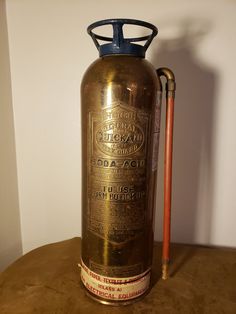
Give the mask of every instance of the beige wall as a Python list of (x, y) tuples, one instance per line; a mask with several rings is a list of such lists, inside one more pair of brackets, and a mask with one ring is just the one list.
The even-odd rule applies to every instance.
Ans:
[(5, 10), (5, 5), (4, 1), (0, 1), (0, 271), (22, 254), (19, 207), (18, 202), (16, 163), (15, 144), (14, 135), (13, 114), (12, 108), (11, 85), (8, 44), (7, 28)]
[[(103, 0), (98, 1), (66, 0), (7, 0), (7, 10), (15, 124), (20, 208), (22, 221), (22, 235), (24, 252), (43, 244), (80, 235), (81, 197), (81, 143), (79, 87), (83, 73), (88, 66), (97, 56), (97, 52), (91, 40), (86, 33), (86, 26), (97, 20), (116, 16), (135, 18), (150, 21), (159, 27), (159, 35), (150, 48), (147, 57), (156, 66), (169, 66), (175, 71), (177, 79), (177, 96), (176, 103), (173, 197), (173, 241), (220, 245), (236, 246), (236, 231), (234, 223), (236, 219), (234, 188), (236, 184), (235, 169), (236, 146), (235, 140), (236, 126), (235, 121), (236, 109), (234, 97), (235, 83), (235, 63), (236, 47), (234, 38), (236, 1), (207, 0), (203, 1), (187, 0), (158, 1), (154, 0), (139, 1), (135, 0), (123, 1)], [(161, 177), (163, 166), (160, 166), (158, 197), (158, 209), (156, 238), (161, 238), (162, 184)]]

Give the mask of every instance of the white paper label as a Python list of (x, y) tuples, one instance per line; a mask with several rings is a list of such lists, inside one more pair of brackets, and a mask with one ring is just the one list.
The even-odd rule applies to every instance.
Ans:
[(92, 271), (84, 264), (81, 259), (81, 279), (85, 287), (92, 293), (102, 298), (112, 300), (122, 301), (132, 299), (137, 297), (141, 295), (146, 292), (149, 287), (150, 279), (150, 269), (139, 275), (131, 277), (124, 278), (120, 278), (108, 277), (100, 275)]

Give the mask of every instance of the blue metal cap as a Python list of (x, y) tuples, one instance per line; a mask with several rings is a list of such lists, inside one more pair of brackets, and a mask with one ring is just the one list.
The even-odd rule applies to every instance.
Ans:
[[(123, 55), (131, 55), (139, 57), (145, 57), (145, 53), (147, 49), (158, 32), (157, 28), (153, 25), (147, 22), (142, 21), (133, 19), (108, 19), (104, 20), (98, 21), (88, 26), (87, 31), (92, 38), (99, 52), (100, 57), (107, 55), (112, 55), (116, 54)], [(153, 30), (151, 34), (146, 36), (131, 38), (124, 38), (123, 31), (123, 24), (128, 24), (142, 26), (151, 30)], [(108, 25), (111, 24), (113, 28), (113, 37), (106, 37), (93, 33), (93, 29), (104, 25)], [(109, 43), (100, 45), (98, 41), (99, 40), (110, 42)], [(147, 42), (143, 45), (136, 44), (135, 42), (146, 41)]]

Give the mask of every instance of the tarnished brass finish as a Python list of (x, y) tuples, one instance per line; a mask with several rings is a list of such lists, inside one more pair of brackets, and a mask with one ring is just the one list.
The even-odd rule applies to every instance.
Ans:
[[(82, 167), (83, 171), (82, 194), (83, 201), (82, 242), (82, 259), (85, 265), (95, 273), (103, 276), (121, 278), (136, 276), (151, 268), (153, 245), (153, 232), (155, 193), (158, 147), (160, 115), (161, 84), (155, 70), (151, 64), (143, 58), (123, 55), (101, 57), (91, 65), (84, 76), (81, 88), (82, 114)], [(115, 303), (101, 297), (93, 295), (103, 303)]]

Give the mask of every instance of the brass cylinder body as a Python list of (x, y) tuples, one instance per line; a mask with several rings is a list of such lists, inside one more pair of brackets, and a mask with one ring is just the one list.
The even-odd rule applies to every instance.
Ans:
[(82, 211), (82, 231), (81, 274), (82, 282), (91, 296), (101, 302), (109, 304), (126, 304), (132, 302), (148, 291), (152, 258), (156, 176), (160, 125), (161, 81), (152, 65), (144, 58), (125, 55), (114, 55), (99, 58), (89, 67), (84, 76), (81, 87), (82, 123)]

